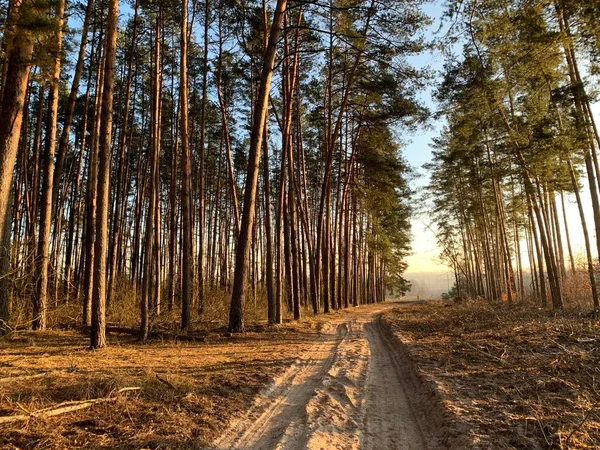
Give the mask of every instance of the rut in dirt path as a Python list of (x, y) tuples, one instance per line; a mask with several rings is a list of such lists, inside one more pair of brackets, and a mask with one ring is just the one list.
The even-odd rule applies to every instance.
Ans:
[(236, 421), (224, 435), (214, 443), (213, 449), (292, 450), (342, 449), (347, 450), (432, 450), (440, 448), (436, 437), (425, 430), (426, 414), (413, 394), (415, 390), (405, 363), (379, 325), (378, 315), (371, 315), (339, 323), (333, 332), (322, 334), (306, 353), (277, 381), (269, 391), (260, 396), (246, 416)]
[(421, 450), (436, 448), (435, 438), (430, 437), (423, 431), (421, 424), (427, 417), (412, 404), (409, 394), (413, 387), (408, 372), (388, 338), (383, 332), (377, 321), (366, 325), (366, 334), (371, 354), (367, 382), (365, 388), (364, 413), (364, 424), (360, 448), (365, 450), (388, 449)]

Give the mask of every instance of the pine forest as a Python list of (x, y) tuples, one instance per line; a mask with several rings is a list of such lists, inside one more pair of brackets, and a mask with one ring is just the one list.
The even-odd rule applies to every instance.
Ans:
[[(600, 0), (4, 0), (0, 0), (0, 448), (378, 449), (600, 448), (599, 326), (600, 316), (600, 134), (599, 130)], [(418, 273), (446, 274), (444, 294), (424, 289)]]

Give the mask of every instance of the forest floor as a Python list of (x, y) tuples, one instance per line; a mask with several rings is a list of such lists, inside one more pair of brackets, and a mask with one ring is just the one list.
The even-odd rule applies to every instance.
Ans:
[[(96, 351), (87, 350), (87, 337), (79, 331), (16, 332), (0, 340), (0, 448), (80, 449), (363, 449), (495, 449), (600, 448), (599, 393), (596, 386), (600, 368), (598, 325), (588, 318), (565, 314), (556, 318), (544, 311), (496, 309), (477, 303), (452, 305), (441, 302), (406, 302), (364, 306), (287, 324), (271, 329), (259, 326), (242, 335), (227, 337), (215, 331), (184, 340), (156, 339), (141, 345), (131, 335), (111, 333), (108, 348)], [(46, 412), (80, 405), (79, 400), (100, 399), (87, 408), (46, 418)], [(25, 420), (2, 424), (3, 417), (21, 415)]]
[[(114, 333), (109, 336), (109, 347), (96, 351), (87, 350), (87, 337), (79, 331), (17, 332), (0, 340), (0, 448), (55, 449), (69, 448), (156, 449), (276, 449), (395, 449), (399, 447), (418, 450), (444, 448), (454, 434), (442, 431), (439, 407), (429, 386), (421, 385), (379, 323), (380, 313), (398, 305), (392, 303), (359, 307), (283, 325), (274, 330), (258, 327), (245, 334), (226, 337), (222, 333), (204, 333), (198, 341), (153, 340), (146, 344), (137, 343), (131, 335)], [(45, 418), (45, 411), (79, 404), (74, 401), (102, 399), (89, 408)], [(2, 424), (2, 417), (21, 415), (26, 420)], [(126, 391), (122, 388), (140, 388)]]
[(554, 314), (549, 311), (526, 307), (491, 306), (483, 302), (456, 304), (429, 301), (427, 304), (410, 305), (385, 312), (381, 320), (410, 353), (410, 358), (421, 378), (434, 384), (446, 411), (461, 419), (472, 444), (469, 448), (487, 449), (600, 449), (600, 326), (596, 316), (569, 311)]

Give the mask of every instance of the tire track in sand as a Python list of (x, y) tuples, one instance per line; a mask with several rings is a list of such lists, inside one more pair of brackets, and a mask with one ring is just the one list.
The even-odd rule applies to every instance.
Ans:
[(338, 325), (335, 333), (326, 334), (275, 383), (271, 390), (262, 395), (246, 415), (235, 423), (214, 445), (213, 449), (226, 450), (433, 450), (442, 448), (427, 418), (427, 406), (420, 404), (412, 370), (379, 324), (379, 315), (357, 310), (354, 319)]
[(240, 420), (235, 422), (227, 432), (213, 444), (215, 449), (224, 450), (234, 449), (269, 450), (277, 448), (278, 443), (290, 424), (305, 416), (305, 407), (324, 375), (332, 364), (336, 353), (336, 349), (346, 336), (347, 332), (346, 323), (338, 324), (335, 335), (323, 335), (318, 343), (286, 372), (281, 379), (276, 381), (274, 387), (263, 395), (251, 409), (247, 415)]

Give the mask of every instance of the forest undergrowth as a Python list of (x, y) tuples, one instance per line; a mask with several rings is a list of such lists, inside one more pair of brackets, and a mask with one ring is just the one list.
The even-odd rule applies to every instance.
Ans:
[(596, 315), (573, 310), (554, 312), (524, 304), (509, 306), (478, 301), (455, 303), (433, 301), (405, 306), (388, 311), (383, 315), (384, 322), (403, 342), (422, 376), (436, 385), (447, 410), (467, 425), (474, 449), (581, 449), (600, 448), (600, 324)]
[[(191, 319), (192, 325), (189, 330), (182, 331), (180, 326), (181, 310), (181, 302), (175, 302), (171, 308), (166, 304), (162, 304), (158, 313), (155, 306), (149, 312), (149, 334), (154, 338), (176, 339), (183, 336), (187, 339), (199, 338), (211, 332), (223, 331), (227, 324), (230, 296), (230, 292), (223, 289), (207, 287), (202, 312), (200, 313), (196, 304), (191, 309)], [(138, 335), (140, 326), (139, 320), (140, 310), (139, 299), (128, 280), (121, 280), (116, 289), (113, 299), (107, 306), (107, 320), (106, 324), (108, 332)], [(57, 295), (51, 291), (51, 299), (48, 310), (48, 328), (58, 330), (82, 329), (82, 309), (80, 300), (67, 300), (63, 294)], [(254, 294), (251, 290), (248, 300), (244, 306), (244, 312), (247, 322), (251, 327), (267, 320), (267, 297), (264, 287), (258, 286)], [(13, 299), (12, 323), (11, 328), (15, 331), (23, 331), (30, 328), (32, 310), (32, 305), (29, 297), (15, 295)], [(290, 320), (293, 315), (284, 308), (282, 315), (284, 320)], [(314, 316), (310, 308), (305, 307), (302, 312), (309, 317)]]

